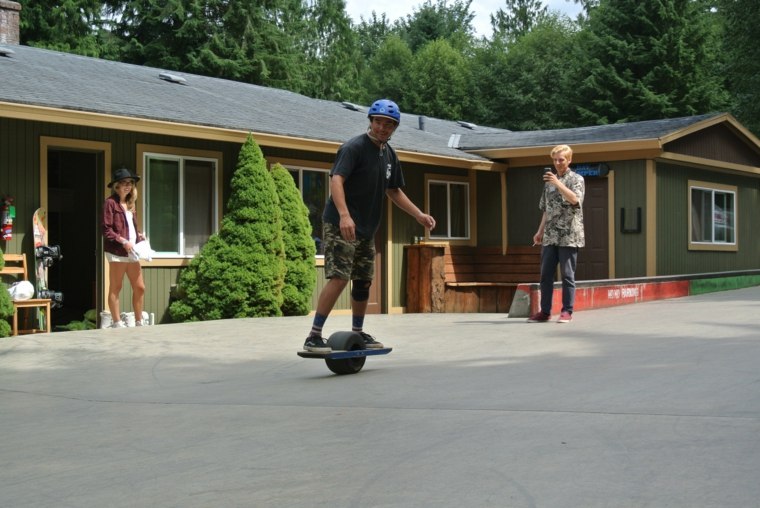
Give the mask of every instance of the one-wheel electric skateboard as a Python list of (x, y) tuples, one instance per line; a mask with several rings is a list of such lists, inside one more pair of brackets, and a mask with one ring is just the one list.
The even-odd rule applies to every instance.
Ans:
[(313, 358), (324, 359), (329, 369), (336, 374), (341, 375), (358, 373), (363, 367), (367, 356), (384, 355), (391, 352), (393, 348), (371, 349), (367, 349), (361, 336), (357, 332), (343, 331), (334, 333), (328, 338), (327, 343), (333, 351), (324, 353), (305, 351), (298, 351), (297, 354), (304, 358)]

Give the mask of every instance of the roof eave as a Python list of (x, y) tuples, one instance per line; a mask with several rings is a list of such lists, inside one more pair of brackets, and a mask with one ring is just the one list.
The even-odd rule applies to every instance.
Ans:
[[(573, 161), (577, 163), (606, 161), (607, 160), (626, 160), (649, 159), (659, 156), (662, 152), (662, 145), (660, 139), (643, 139), (639, 140), (630, 140), (587, 143), (577, 143), (572, 145), (573, 151)], [(511, 167), (523, 167), (544, 165), (548, 163), (551, 149), (557, 145), (553, 144), (526, 147), (487, 149), (466, 150), (470, 153), (502, 162)]]
[[(6, 102), (0, 101), (0, 116), (9, 118), (136, 132), (236, 143), (243, 144), (248, 134), (253, 135), (259, 145), (265, 147), (285, 148), (310, 152), (335, 154), (342, 142), (321, 140), (238, 129), (182, 123), (136, 117), (112, 115), (94, 112)], [(401, 150), (396, 150), (402, 162), (434, 165), (479, 170), (491, 170), (498, 169), (500, 165), (489, 160), (481, 159), (462, 158)]]
[(455, 168), (484, 171), (502, 171), (506, 169), (505, 165), (486, 159), (480, 159), (458, 158), (446, 156), (425, 153), (408, 151), (396, 148), (396, 152), (402, 162), (407, 163), (411, 163), (442, 166)]
[(760, 167), (756, 167), (747, 165), (709, 159), (668, 152), (663, 152), (657, 159), (667, 162), (672, 162), (696, 168), (733, 174), (741, 174), (747, 176), (760, 177)]
[(227, 142), (243, 143), (250, 132), (260, 145), (279, 147), (293, 147), (295, 142), (301, 148), (313, 151), (323, 152), (334, 151), (340, 143), (326, 141), (302, 139), (253, 131), (173, 122), (126, 116), (111, 115), (93, 112), (5, 102), (0, 102), (0, 116), (17, 119), (127, 131), (175, 136)]

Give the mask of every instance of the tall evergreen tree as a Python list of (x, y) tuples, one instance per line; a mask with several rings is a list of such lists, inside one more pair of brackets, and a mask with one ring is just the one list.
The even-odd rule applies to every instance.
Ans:
[(538, 24), (545, 20), (548, 15), (548, 8), (539, 0), (505, 0), (506, 5), (506, 9), (499, 8), (495, 13), (490, 15), (491, 23), (494, 33), (494, 37), (502, 38), (506, 41), (513, 41), (527, 34)]
[(309, 35), (303, 40), (308, 54), (307, 69), (307, 81), (311, 87), (304, 92), (311, 97), (340, 101), (356, 98), (359, 94), (359, 74), (361, 67), (357, 37), (351, 26), (351, 19), (345, 14), (345, 0), (315, 0), (309, 10)]
[(473, 38), (474, 30), (472, 23), (475, 14), (469, 10), (473, 0), (454, 0), (453, 5), (448, 5), (448, 0), (439, 0), (434, 4), (432, 0), (426, 0), (413, 14), (407, 15), (405, 19), (398, 20), (396, 26), (397, 32), (406, 42), (414, 53), (430, 42), (442, 39), (448, 40), (450, 45), (461, 51), (467, 50)]
[(572, 109), (566, 98), (574, 83), (565, 77), (572, 72), (575, 61), (569, 58), (578, 36), (577, 27), (568, 17), (551, 13), (524, 35), (508, 44), (508, 49), (500, 48), (498, 37), (485, 51), (487, 55), (475, 59), (473, 82), (477, 84), (479, 101), (484, 109), (474, 109), (485, 114), (485, 118), (474, 121), (514, 130), (534, 130), (571, 127), (576, 124)]
[[(449, 120), (468, 120), (464, 116), (468, 102), (468, 95), (469, 67), (463, 55), (457, 51), (445, 40), (441, 39), (429, 43), (414, 55), (414, 62), (410, 71), (408, 89), (404, 99), (410, 111)], [(440, 77), (432, 80), (431, 77)]]
[(725, 107), (726, 101), (720, 78), (716, 75), (712, 49), (716, 43), (704, 12), (694, 0), (604, 0), (591, 13), (588, 28), (584, 31), (577, 58), (585, 63), (577, 67), (578, 94), (573, 98), (578, 106), (579, 124), (599, 124), (675, 117), (704, 113)]
[(507, 70), (506, 58), (507, 54), (506, 45), (502, 40), (497, 38), (475, 48), (470, 62), (471, 72), (471, 77), (468, 88), (468, 94), (471, 99), (469, 111), (472, 115), (471, 123), (506, 128), (506, 125), (502, 123), (505, 117), (511, 115), (511, 110), (503, 109), (504, 105), (503, 94), (506, 84), (503, 80), (504, 74)]
[(109, 44), (109, 34), (105, 28), (103, 4), (102, 0), (17, 0), (22, 6), (19, 25), (21, 43), (26, 45), (51, 49), (90, 56), (107, 58), (113, 56), (112, 48)]
[(264, 2), (250, 2), (246, 0), (106, 0), (112, 15), (116, 20), (114, 32), (123, 42), (121, 61), (264, 85), (301, 92), (306, 89), (304, 48), (296, 35), (306, 32), (306, 9), (303, 0), (268, 0)]
[(276, 187), (283, 216), (283, 236), (285, 252), (285, 262), (286, 272), (284, 282), (282, 311), (285, 316), (307, 315), (312, 307), (312, 298), (316, 282), (316, 271), (314, 261), (316, 253), (315, 243), (311, 236), (312, 229), (309, 219), (309, 211), (304, 202), (292, 176), (280, 163), (273, 165), (271, 172)]
[(197, 51), (207, 43), (207, 22), (213, 23), (214, 13), (213, 6), (207, 6), (203, 3), (186, 0), (106, 0), (111, 17), (115, 20), (113, 33), (123, 41), (119, 60), (140, 65), (147, 65), (174, 70), (188, 71), (188, 63)]
[(410, 74), (412, 70), (414, 58), (412, 52), (406, 43), (396, 35), (390, 35), (383, 43), (371, 59), (362, 77), (364, 85), (365, 95), (361, 98), (363, 102), (368, 104), (377, 99), (383, 97), (392, 98), (400, 107), (403, 111), (409, 109), (411, 103), (406, 96), (410, 86)]
[(282, 291), (285, 275), (282, 213), (274, 181), (261, 151), (251, 135), (241, 149), (236, 169), (231, 182), (231, 193), (219, 233), (211, 236), (200, 252), (180, 274), (177, 295), (169, 310), (174, 321), (196, 321), (231, 318), (281, 316), (283, 300)]
[(719, 12), (724, 22), (723, 33), (723, 51), (728, 87), (735, 105), (733, 111), (736, 117), (757, 136), (760, 136), (760, 45), (757, 40), (755, 24), (760, 17), (760, 3), (755, 0), (719, 0)]
[(379, 18), (373, 10), (371, 17), (366, 20), (362, 17), (361, 21), (358, 25), (354, 25), (354, 31), (356, 32), (362, 59), (368, 61), (371, 59), (382, 45), (388, 36), (392, 35), (393, 27), (385, 14), (382, 14)]

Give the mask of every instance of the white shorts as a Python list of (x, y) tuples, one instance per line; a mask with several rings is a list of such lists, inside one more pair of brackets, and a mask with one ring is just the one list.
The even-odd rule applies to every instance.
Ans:
[(106, 258), (109, 262), (114, 263), (139, 263), (139, 260), (135, 260), (127, 257), (118, 256), (114, 254), (109, 252), (105, 252)]

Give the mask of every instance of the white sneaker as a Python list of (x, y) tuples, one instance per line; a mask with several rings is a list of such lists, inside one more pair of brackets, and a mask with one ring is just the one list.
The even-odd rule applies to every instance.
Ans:
[(118, 322), (114, 322), (110, 327), (111, 328), (126, 328), (126, 325), (121, 321), (116, 321)]

